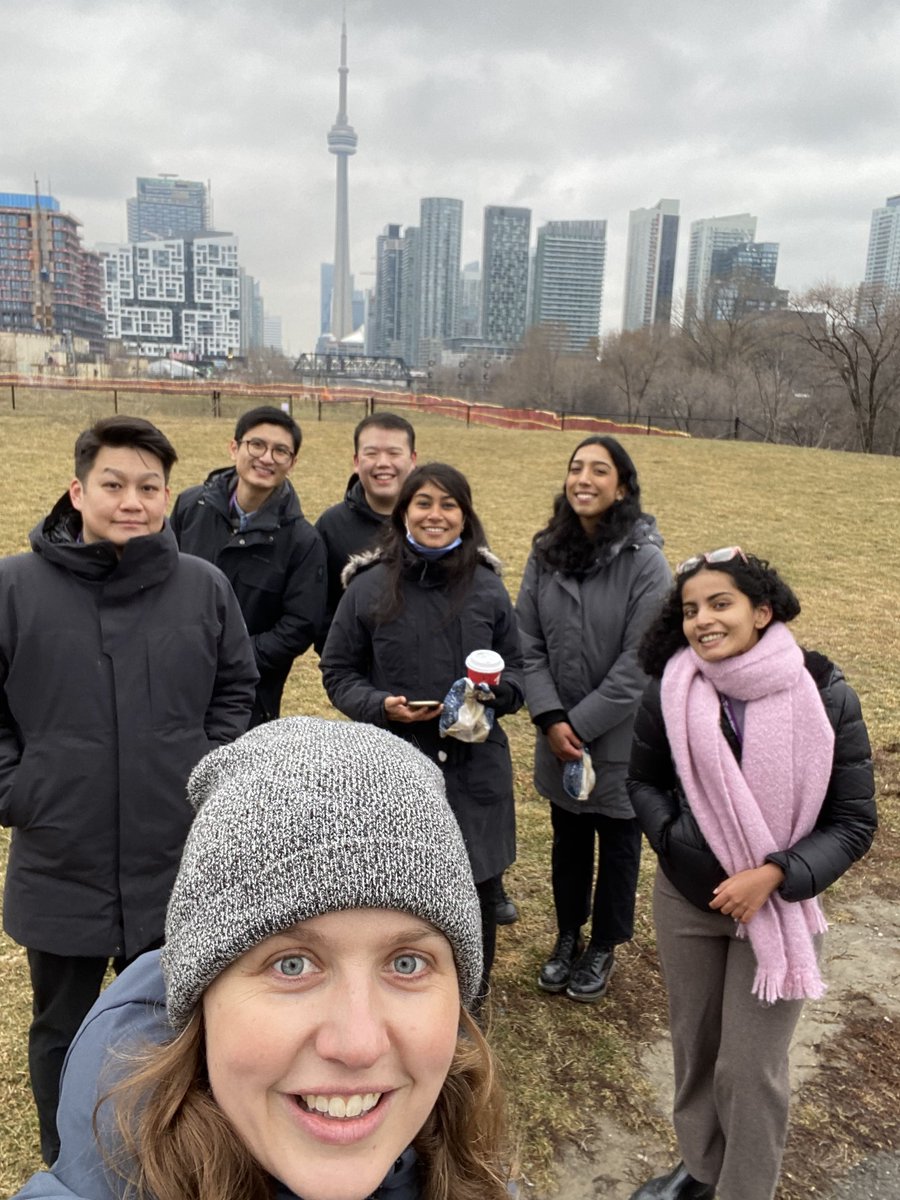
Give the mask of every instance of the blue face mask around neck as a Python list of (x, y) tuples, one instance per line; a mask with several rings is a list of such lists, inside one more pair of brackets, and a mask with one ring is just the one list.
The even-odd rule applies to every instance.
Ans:
[(406, 540), (412, 549), (420, 556), (429, 561), (435, 561), (440, 559), (461, 545), (462, 538), (458, 537), (446, 546), (440, 547), (426, 547), (416, 541), (407, 530)]

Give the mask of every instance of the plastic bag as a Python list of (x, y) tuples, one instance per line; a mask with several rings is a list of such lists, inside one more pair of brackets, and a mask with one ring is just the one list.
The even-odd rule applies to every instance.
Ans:
[(567, 795), (574, 800), (582, 802), (588, 799), (596, 783), (596, 777), (588, 750), (584, 748), (580, 759), (567, 762), (563, 769), (563, 788)]
[(493, 694), (487, 684), (474, 684), (465, 676), (453, 683), (443, 701), (443, 710), (439, 719), (440, 737), (453, 737), (463, 742), (478, 743), (485, 741), (491, 730), (494, 720), (493, 709), (486, 708), (482, 700), (493, 699)]

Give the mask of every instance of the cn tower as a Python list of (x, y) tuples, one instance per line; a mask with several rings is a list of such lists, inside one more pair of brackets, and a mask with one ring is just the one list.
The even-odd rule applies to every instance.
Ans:
[(358, 138), (347, 117), (347, 44), (346, 21), (342, 20), (339, 78), (339, 106), (336, 120), (327, 137), (329, 152), (337, 156), (335, 241), (332, 304), (332, 334), (339, 341), (353, 332), (352, 309), (352, 291), (349, 250), (348, 158), (356, 152)]

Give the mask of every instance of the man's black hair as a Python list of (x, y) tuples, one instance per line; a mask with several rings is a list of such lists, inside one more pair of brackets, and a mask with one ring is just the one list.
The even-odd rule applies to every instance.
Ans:
[(102, 447), (129, 448), (154, 455), (163, 465), (164, 482), (168, 483), (171, 468), (177, 460), (176, 451), (166, 436), (152, 423), (142, 418), (123, 415), (117, 415), (99, 419), (88, 429), (82, 432), (76, 440), (74, 452), (74, 473), (83, 485), (93, 466)]
[(378, 412), (365, 417), (359, 422), (354, 431), (354, 453), (358, 454), (360, 436), (365, 429), (373, 427), (405, 433), (409, 443), (410, 454), (415, 451), (415, 432), (411, 423), (405, 418), (397, 414), (389, 412)]
[(302, 440), (302, 434), (299, 426), (290, 415), (279, 408), (272, 406), (260, 406), (243, 413), (237, 420), (234, 435), (234, 441), (241, 442), (249, 431), (259, 424), (268, 424), (280, 426), (291, 435), (293, 443), (293, 451), (296, 456), (300, 448)]

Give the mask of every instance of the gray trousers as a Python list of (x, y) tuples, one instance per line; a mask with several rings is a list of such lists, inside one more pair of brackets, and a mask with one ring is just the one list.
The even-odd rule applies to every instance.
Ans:
[(687, 1171), (700, 1182), (716, 1184), (718, 1200), (773, 1200), (787, 1134), (790, 1091), (787, 1054), (803, 1001), (781, 1001), (766, 1006), (750, 993), (757, 964), (749, 941), (735, 937), (735, 920), (712, 910), (704, 912), (685, 899), (658, 869), (654, 894), (654, 914), (658, 948), (668, 995), (675, 1078), (674, 1126)]

